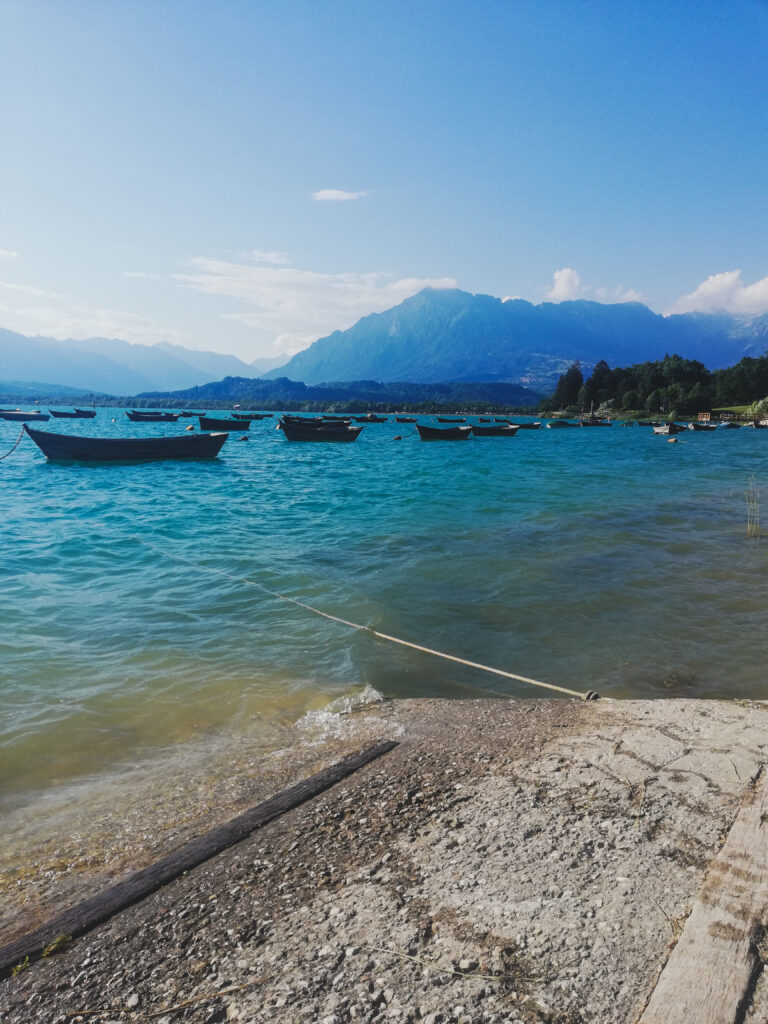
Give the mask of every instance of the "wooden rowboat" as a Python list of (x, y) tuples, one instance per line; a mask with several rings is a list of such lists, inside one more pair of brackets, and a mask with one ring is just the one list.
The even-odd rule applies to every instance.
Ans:
[(418, 423), (415, 425), (422, 441), (442, 441), (465, 440), (469, 438), (472, 432), (472, 426), (434, 427)]
[(78, 461), (117, 462), (216, 457), (227, 438), (228, 433), (186, 434), (171, 437), (127, 438), (82, 437), (37, 430), (25, 424), (26, 432), (50, 461)]

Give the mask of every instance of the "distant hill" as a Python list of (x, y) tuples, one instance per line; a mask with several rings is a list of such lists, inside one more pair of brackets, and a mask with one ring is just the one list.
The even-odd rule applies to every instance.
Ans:
[(309, 403), (358, 402), (362, 405), (406, 405), (431, 403), (456, 407), (472, 403), (523, 407), (537, 405), (542, 396), (520, 385), (500, 382), (475, 383), (471, 382), (427, 383), (393, 382), (382, 384), (372, 380), (335, 383), (312, 386), (283, 377), (272, 380), (255, 380), (238, 377), (228, 377), (224, 380), (172, 393), (146, 393), (136, 397), (159, 404), (163, 400), (196, 408), (204, 407), (212, 403), (238, 403), (258, 408), (283, 408), (293, 403)]
[(52, 386), (62, 387), (72, 394), (76, 390), (93, 391), (111, 395), (129, 395), (148, 390), (185, 388), (234, 374), (244, 377), (258, 377), (258, 370), (234, 356), (187, 349), (181, 346), (164, 343), (153, 345), (132, 344), (118, 339), (99, 338), (61, 341), (43, 337), (29, 337), (0, 328), (0, 381), (35, 382), (43, 373)]
[(65, 399), (70, 398), (79, 402), (104, 397), (100, 394), (85, 390), (39, 382), (9, 381), (0, 381), (0, 403), (19, 400), (31, 401), (38, 400), (54, 400), (61, 403)]
[(604, 304), (583, 300), (535, 305), (520, 299), (506, 301), (487, 295), (474, 295), (455, 289), (426, 289), (389, 310), (364, 317), (347, 330), (334, 332), (293, 357), (280, 369), (267, 372), (264, 377), (287, 376), (310, 384), (366, 378), (382, 381), (507, 381), (527, 384), (543, 392), (553, 389), (560, 374), (577, 359), (588, 370), (603, 358), (612, 365), (634, 364), (673, 352), (699, 360), (712, 369), (731, 365), (746, 355), (760, 355), (768, 349), (768, 314), (750, 317), (721, 314), (687, 314), (663, 317), (640, 303)]

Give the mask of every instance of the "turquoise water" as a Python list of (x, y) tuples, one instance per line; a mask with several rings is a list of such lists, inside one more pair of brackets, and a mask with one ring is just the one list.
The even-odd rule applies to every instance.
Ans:
[[(291, 444), (274, 427), (275, 419), (253, 423), (247, 443), (231, 435), (216, 461), (103, 466), (51, 464), (28, 439), (0, 466), (4, 503), (2, 547), (3, 595), (0, 640), (0, 798), (14, 803), (68, 781), (101, 775), (219, 731), (266, 731), (369, 684), (386, 697), (478, 696), (491, 691), (530, 696), (539, 691), (383, 642), (272, 598), (246, 579), (386, 633), (551, 683), (618, 697), (735, 696), (764, 698), (768, 600), (765, 540), (747, 537), (747, 491), (766, 487), (768, 431), (741, 430), (686, 434), (674, 445), (645, 428), (520, 431), (515, 438), (473, 438), (462, 444), (421, 443), (410, 425), (368, 425), (353, 445)], [(119, 410), (99, 410), (96, 421), (48, 421), (43, 430), (117, 436), (177, 433), (186, 425), (130, 424)], [(0, 420), (0, 455), (16, 440), (19, 425)]]

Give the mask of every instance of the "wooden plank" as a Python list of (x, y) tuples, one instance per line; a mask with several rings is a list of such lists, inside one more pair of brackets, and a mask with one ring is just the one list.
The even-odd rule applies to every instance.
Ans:
[(762, 966), (754, 942), (757, 931), (765, 923), (768, 910), (768, 786), (763, 765), (761, 777), (740, 810), (721, 851), (711, 866), (680, 938), (663, 970), (638, 1024), (735, 1024), (742, 1020), (753, 984)]
[(328, 768), (282, 791), (228, 822), (191, 841), (179, 849), (121, 882), (65, 911), (34, 931), (0, 948), (0, 977), (7, 975), (14, 966), (28, 957), (32, 960), (41, 956), (45, 948), (57, 938), (63, 936), (74, 938), (102, 923), (120, 911), (143, 899), (180, 875), (246, 838), (255, 830), (313, 798), (372, 761), (398, 746), (396, 741), (382, 741), (374, 746), (350, 755)]

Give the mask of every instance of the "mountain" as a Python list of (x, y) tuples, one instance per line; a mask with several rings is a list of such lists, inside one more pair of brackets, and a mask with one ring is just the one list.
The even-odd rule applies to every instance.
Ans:
[(250, 366), (257, 370), (260, 375), (272, 370), (280, 368), (284, 365), (288, 357), (283, 356), (271, 358), (258, 358), (251, 361)]
[(358, 403), (362, 406), (380, 404), (401, 406), (432, 403), (457, 407), (468, 404), (482, 404), (520, 407), (537, 405), (543, 396), (518, 384), (503, 382), (450, 382), (428, 383), (394, 382), (383, 384), (373, 380), (353, 381), (312, 386), (283, 377), (272, 380), (229, 377), (222, 380), (169, 394), (160, 392), (143, 394), (137, 397), (159, 403), (163, 400), (196, 408), (209, 406), (213, 403), (238, 403), (257, 408), (286, 408), (292, 403)]
[(0, 328), (0, 381), (35, 382), (43, 375), (54, 385), (72, 390), (77, 389), (116, 395), (130, 395), (149, 390), (176, 390), (234, 374), (246, 377), (258, 377), (258, 371), (234, 356), (187, 349), (181, 346), (164, 343), (149, 345), (132, 344), (118, 339), (98, 338), (60, 341), (44, 337), (29, 337)]
[(662, 357), (668, 352), (699, 360), (712, 369), (731, 365), (744, 356), (762, 354), (768, 347), (768, 315), (749, 317), (720, 314), (685, 314), (663, 317), (640, 303), (605, 304), (584, 300), (535, 305), (522, 299), (504, 300), (487, 295), (474, 295), (455, 289), (425, 289), (392, 309), (364, 317), (350, 328), (322, 338), (265, 377), (287, 376), (310, 383), (367, 378), (383, 381), (509, 381), (529, 384), (541, 391), (551, 390), (566, 367), (578, 359), (588, 369), (602, 358), (612, 365), (626, 365)]

